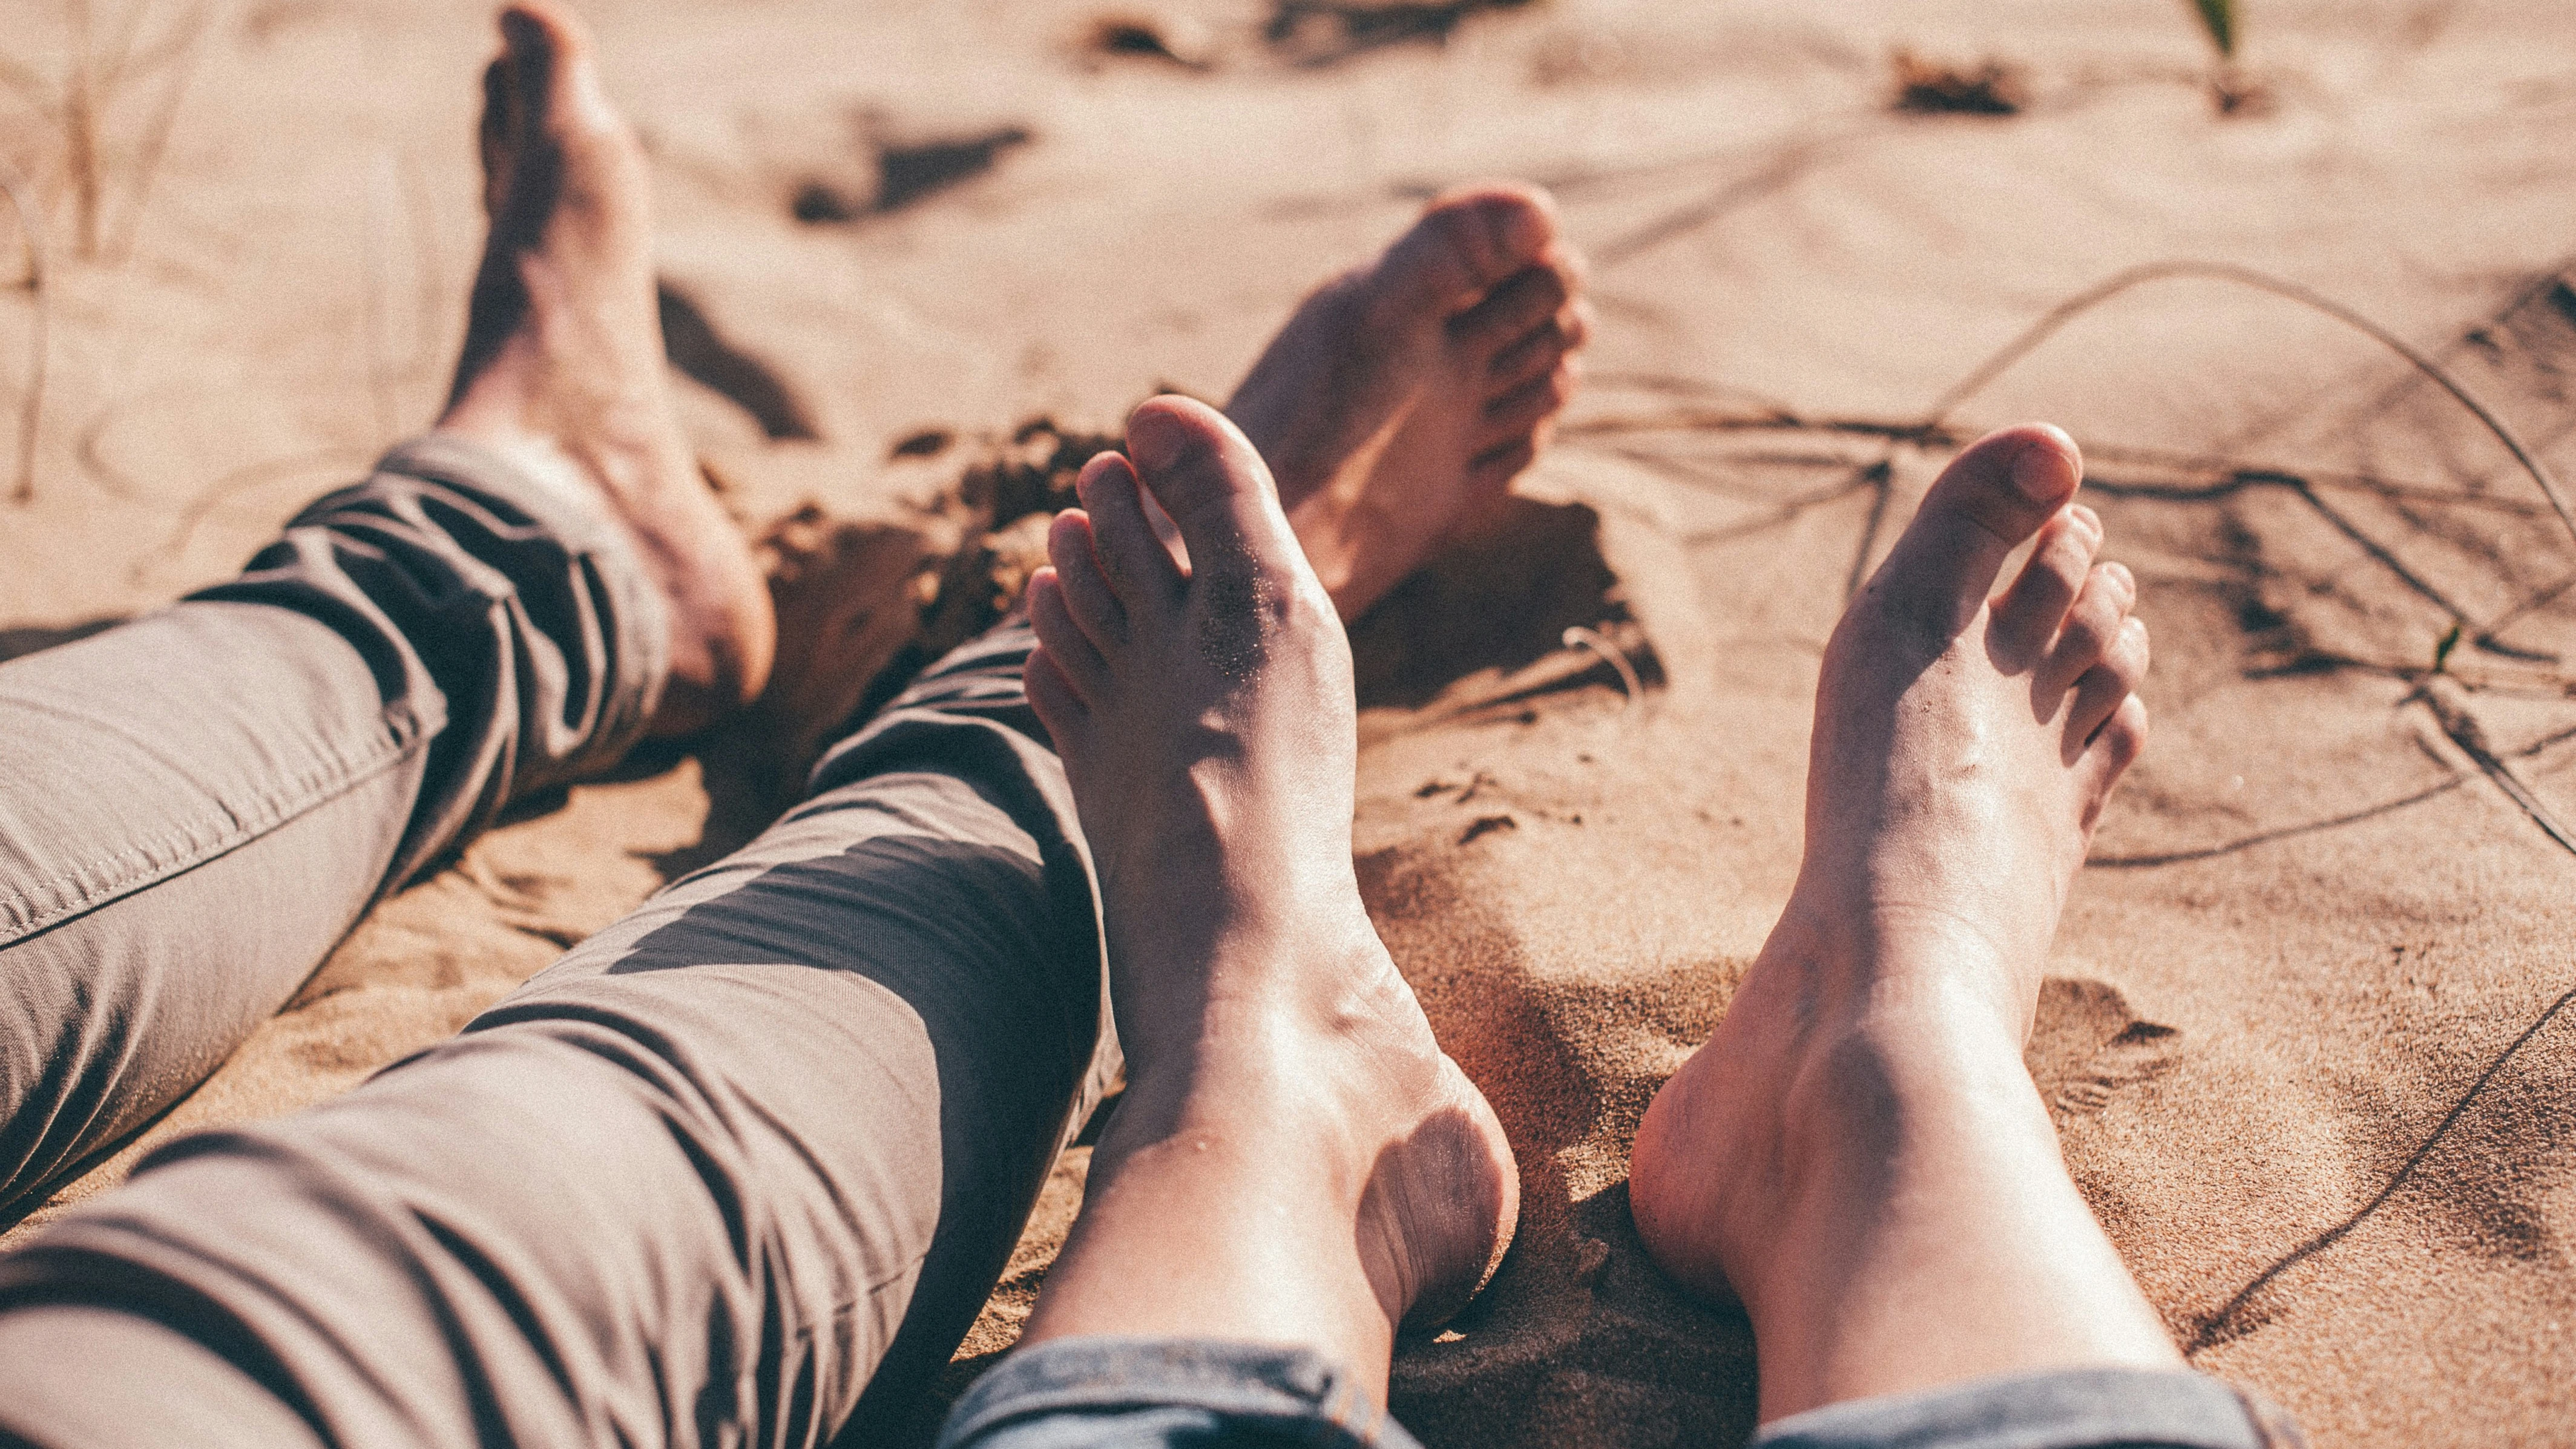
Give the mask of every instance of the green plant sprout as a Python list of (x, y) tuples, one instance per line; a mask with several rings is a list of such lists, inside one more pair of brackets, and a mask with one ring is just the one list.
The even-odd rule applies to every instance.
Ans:
[(2196, 10), (2222, 60), (2232, 62), (2235, 57), (2237, 38), (2236, 20), (2232, 0), (2194, 0)]
[(2193, 0), (2193, 7), (2217, 54), (2218, 64), (2209, 82), (2212, 99), (2221, 115), (2254, 117), (2270, 113), (2273, 101), (2266, 87), (2240, 71), (2237, 62), (2241, 39), (2240, 18), (2234, 0)]

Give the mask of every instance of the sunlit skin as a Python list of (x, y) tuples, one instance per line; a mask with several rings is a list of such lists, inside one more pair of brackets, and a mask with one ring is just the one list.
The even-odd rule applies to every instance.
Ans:
[(492, 446), (527, 468), (603, 498), (628, 531), (669, 608), (672, 673), (650, 723), (657, 734), (687, 734), (756, 696), (767, 679), (775, 649), (775, 626), (765, 582), (743, 539), (707, 486), (676, 421), (656, 305), (649, 182), (640, 146), (600, 86), (586, 30), (563, 8), (533, 0), (502, 12), (505, 52), (488, 71), (481, 141), (491, 234), (469, 306), (468, 328), (451, 401), (436, 428)]
[(1472, 532), (1501, 506), (1510, 482), (1536, 459), (1574, 388), (1590, 324), (1579, 259), (1561, 234), (1552, 201), (1531, 187), (1488, 186), (1463, 189), (1436, 201), (1376, 259), (1323, 285), (1303, 303), (1249, 372), (1224, 409), (1270, 466), (1297, 537), (1344, 621), (1355, 620), (1442, 543)]
[[(1834, 635), (1820, 684), (1805, 862), (1789, 907), (1714, 1040), (1660, 1094), (1637, 1141), (1631, 1199), (1650, 1252), (1688, 1287), (1742, 1296), (1760, 1339), (1764, 1417), (1988, 1374), (2080, 1366), (2178, 1367), (2180, 1358), (2065, 1174), (2048, 1118), (2021, 1064), (2047, 945), (2103, 804), (2145, 740), (2146, 637), (2126, 570), (2100, 561), (2101, 521), (2073, 503), (2081, 462), (2062, 433), (2025, 427), (1986, 438), (1955, 461)], [(1482, 1100), (1439, 1050), (1361, 910), (1349, 860), (1352, 712), (1347, 646), (1245, 439), (1198, 405), (1164, 399), (1130, 420), (1130, 457), (1095, 460), (1032, 588), (1031, 698), (1062, 749), (1101, 871), (1130, 1095), (1098, 1146), (1087, 1203), (1028, 1328), (1031, 1341), (1083, 1333), (1200, 1336), (1318, 1348), (1381, 1388), (1396, 1326), (1450, 1310), (1487, 1272), (1512, 1218), (1510, 1153)], [(1177, 522), (1193, 572), (1159, 544), (1141, 502), (1150, 491)], [(2030, 560), (1992, 599), (2003, 564), (2025, 542)]]
[[(1713, 1037), (1662, 1090), (1643, 1121), (1632, 1156), (1631, 1203), (1645, 1245), (1669, 1274), (1706, 1294), (1740, 1296), (1755, 1325), (1763, 1418), (1977, 1376), (2087, 1366), (2180, 1367), (2180, 1357), (2064, 1170), (2052, 1124), (2022, 1063), (2050, 938), (2105, 801), (2146, 740), (2146, 710), (2135, 694), (2150, 652), (2127, 570), (2097, 559), (2102, 523), (2075, 503), (2081, 460), (2055, 429), (2015, 428), (1981, 440), (1953, 463), (1830, 640), (1819, 685), (1808, 789), (1805, 856), (1789, 904)], [(2036, 537), (2031, 558), (2002, 594), (1989, 598), (2010, 552)]]
[[(1029, 697), (1060, 748), (1099, 871), (1128, 1092), (1094, 1152), (1085, 1205), (1027, 1327), (1026, 1342), (1090, 1333), (1219, 1338), (1312, 1348), (1330, 1355), (1381, 1396), (1398, 1324), (1433, 1325), (1459, 1310), (1498, 1262), (1517, 1216), (1517, 1174), (1509, 1147), (1485, 1099), (1439, 1048), (1413, 995), (1377, 938), (1361, 902), (1350, 854), (1356, 743), (1351, 658), (1333, 603), (1299, 546), (1260, 456), (1225, 418), (1196, 402), (1158, 398), (1129, 419), (1127, 455), (1095, 459), (1078, 484), (1085, 509), (1060, 516), (1049, 541), (1054, 565), (1032, 579), (1029, 608), (1041, 645), (1026, 669)], [(1186, 574), (1157, 538), (1142, 505), (1148, 491), (1175, 522), (1193, 567)]]
[[(1060, 747), (1100, 870), (1130, 1092), (1096, 1152), (1089, 1198), (1027, 1334), (1131, 1333), (1233, 1338), (1322, 1349), (1381, 1393), (1396, 1331), (1454, 1314), (1498, 1262), (1517, 1212), (1517, 1172), (1491, 1109), (1444, 1054), (1367, 922), (1349, 862), (1354, 733), (1345, 619), (1358, 616), (1444, 542), (1474, 531), (1541, 449), (1574, 384), (1589, 325), (1579, 267), (1540, 194), (1499, 186), (1444, 197), (1375, 261), (1319, 289), (1259, 359), (1225, 410), (1160, 399), (1130, 419), (1128, 455), (1094, 462), (1031, 590), (1030, 697)], [(2099, 562), (2100, 521), (2071, 502), (2081, 469), (2062, 434), (2021, 428), (1985, 440), (1958, 459), (1833, 638), (1820, 684), (1804, 864), (1789, 906), (1715, 1037), (1660, 1094), (1638, 1135), (1631, 1198), (1649, 1250), (1684, 1285), (1743, 1298), (1761, 1343), (1763, 1415), (1982, 1374), (2094, 1364), (2174, 1367), (2180, 1359), (2070, 1183), (2021, 1059), (2049, 937), (2104, 800), (2144, 742), (2145, 634), (2126, 573)], [(606, 500), (671, 603), (674, 674), (654, 728), (695, 729), (758, 692), (775, 629), (752, 558), (704, 485), (673, 418), (653, 296), (648, 185), (632, 133), (604, 99), (579, 26), (549, 4), (506, 11), (483, 137), (493, 231), (445, 430), (477, 439)], [(1148, 493), (1176, 524), (1186, 566), (1156, 537)], [(2031, 562), (1990, 601), (2007, 554), (2036, 536)]]

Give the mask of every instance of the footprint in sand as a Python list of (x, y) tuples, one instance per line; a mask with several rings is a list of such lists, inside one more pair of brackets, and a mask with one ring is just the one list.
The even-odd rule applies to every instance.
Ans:
[(2116, 987), (2101, 981), (2082, 978), (2048, 977), (2042, 984), (2033, 1032), (2025, 1049), (2025, 1062), (2053, 1117), (2061, 1122), (2103, 1111), (2121, 1090), (2160, 1075), (2175, 1063), (2180, 1031), (2139, 1017)]

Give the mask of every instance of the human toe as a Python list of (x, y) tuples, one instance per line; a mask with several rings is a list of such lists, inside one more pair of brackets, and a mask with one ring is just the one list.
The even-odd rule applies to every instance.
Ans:
[(1108, 664), (1069, 612), (1062, 573), (1054, 567), (1040, 568), (1030, 579), (1025, 595), (1031, 624), (1040, 644), (1055, 660), (1072, 693), (1087, 705), (1098, 700), (1109, 676)]
[(1148, 400), (1130, 415), (1126, 434), (1136, 473), (1175, 524), (1197, 572), (1249, 554), (1270, 562), (1303, 561), (1262, 458), (1238, 428), (1219, 411), (1189, 398), (1168, 396)]
[(1479, 421), (1478, 454), (1517, 438), (1530, 435), (1539, 425), (1562, 411), (1578, 388), (1582, 366), (1579, 359), (1570, 355), (1561, 357), (1549, 371), (1486, 403)]
[(2071, 499), (2081, 479), (2080, 455), (2071, 439), (2052, 426), (2028, 425), (1992, 433), (1963, 451), (1942, 473), (1868, 588), (1871, 596), (1949, 637), (1982, 607), (2007, 556)]
[(2033, 684), (2042, 700), (2053, 701), (2109, 655), (2134, 607), (2137, 593), (2133, 577), (2123, 564), (2098, 561), (2088, 573)]
[(1496, 264), (1492, 275), (1503, 276), (1520, 263), (1543, 256), (1559, 245), (1561, 226), (1554, 198), (1544, 189), (1526, 182), (1505, 181), (1477, 184), (1455, 190), (1434, 207), (1446, 204), (1452, 209), (1466, 211), (1483, 226)]
[(1068, 770), (1076, 770), (1082, 728), (1089, 718), (1089, 709), (1077, 696), (1054, 655), (1042, 645), (1030, 654), (1023, 668), (1023, 687), (1031, 706), (1066, 761)]
[(1553, 201), (1536, 188), (1513, 184), (1476, 186), (1447, 194), (1429, 205), (1413, 227), (1387, 249), (1376, 274), (1382, 290), (1414, 301), (1443, 318), (1472, 307), (1499, 284), (1540, 260), (1557, 243), (1558, 227)]
[(2066, 727), (2067, 738), (2076, 750), (2088, 746), (2126, 700), (2133, 696), (2146, 677), (2151, 659), (2147, 626), (2143, 620), (2132, 614), (2124, 619), (2099, 663), (2084, 672), (2076, 681)]
[(1580, 351), (1588, 339), (1591, 324), (1586, 304), (1573, 302), (1494, 354), (1486, 369), (1486, 385), (1492, 395), (1504, 394), (1554, 369), (1559, 361)]
[(1506, 441), (1478, 454), (1471, 462), (1467, 471), (1471, 501), (1482, 502), (1500, 494), (1510, 481), (1534, 462), (1542, 444), (1544, 428)]
[(1049, 529), (1048, 550), (1068, 614), (1091, 645), (1105, 654), (1127, 639), (1126, 613), (1099, 567), (1096, 543), (1088, 514), (1070, 508), (1058, 514)]
[(2094, 737), (2083, 758), (2089, 774), (2089, 802), (2082, 825), (2089, 831), (2120, 778), (2142, 753), (2149, 736), (2149, 710), (2140, 695), (2128, 695)]
[(1177, 604), (1182, 585), (1179, 570), (1146, 518), (1137, 473), (1129, 460), (1112, 452), (1093, 457), (1078, 476), (1075, 489), (1085, 511), (1099, 573), (1121, 607), (1121, 617), (1132, 621), (1138, 613), (1167, 612)]
[(2017, 668), (2040, 659), (2055, 636), (2093, 566), (2103, 536), (2099, 519), (2091, 510), (2078, 505), (2063, 509), (2044, 526), (2028, 561), (1994, 609), (1990, 629), (1995, 649), (2009, 667)]
[(1473, 306), (1451, 318), (1446, 325), (1453, 344), (1483, 359), (1489, 376), (1505, 354), (1570, 307), (1576, 299), (1571, 280), (1559, 267), (1533, 264), (1504, 281)]
[(502, 11), (500, 24), (509, 56), (520, 69), (530, 96), (541, 102), (538, 110), (550, 128), (578, 129), (615, 122), (616, 115), (598, 78), (589, 31), (572, 12), (547, 0), (521, 0)]

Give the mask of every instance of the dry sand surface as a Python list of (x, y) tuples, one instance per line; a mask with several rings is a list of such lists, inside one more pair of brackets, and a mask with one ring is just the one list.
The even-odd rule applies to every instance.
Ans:
[[(1431, 1445), (1733, 1443), (1753, 1422), (1751, 1338), (1739, 1312), (1687, 1302), (1643, 1260), (1624, 1203), (1628, 1139), (1653, 1089), (1710, 1030), (1792, 879), (1811, 688), (1829, 624), (1957, 437), (2005, 419), (2053, 418), (2086, 443), (2115, 555), (2137, 571), (2157, 643), (2154, 742), (2107, 821), (2060, 938), (2030, 1055), (2079, 1180), (2193, 1361), (2281, 1399), (2328, 1445), (2576, 1443), (2576, 933), (2576, 853), (2542, 819), (2576, 820), (2575, 545), (2528, 475), (2461, 404), (2364, 331), (2237, 278), (2154, 274), (2079, 315), (1968, 397), (1954, 389), (2057, 305), (2130, 269), (2181, 259), (2259, 269), (2335, 298), (2437, 359), (2545, 462), (2576, 472), (2576, 16), (2559, 0), (2253, 0), (2246, 63), (2269, 104), (2217, 115), (2207, 46), (2173, 0), (1527, 3), (1398, 43), (1322, 2), (1278, 45), (1251, 0), (1141, 9), (1181, 60), (1085, 48), (1106, 8), (1054, 1), (596, 0), (609, 83), (651, 140), (691, 428), (778, 571), (791, 665), (761, 720), (531, 811), (373, 913), (291, 1007), (150, 1137), (309, 1103), (439, 1036), (670, 876), (756, 829), (775, 784), (874, 675), (976, 628), (1020, 570), (1053, 455), (1080, 450), (1023, 419), (1099, 428), (1158, 384), (1220, 397), (1307, 285), (1379, 244), (1440, 186), (1505, 173), (1551, 184), (1594, 261), (1601, 318), (1588, 387), (1513, 528), (1417, 578), (1355, 632), (1366, 690), (1358, 867), (1380, 924), (1449, 1047), (1501, 1110), (1527, 1175), (1519, 1245), (1489, 1293), (1452, 1332), (1399, 1356), (1394, 1408)], [(469, 136), (489, 13), (474, 0), (160, 0), (100, 118), (97, 255), (85, 257), (60, 134), (0, 89), (0, 146), (49, 209), (49, 367), (30, 503), (0, 509), (0, 626), (17, 653), (220, 578), (300, 503), (433, 414), (480, 235)], [(2008, 62), (2018, 115), (1909, 115), (1890, 108), (1898, 46), (1940, 63)], [(1077, 1148), (946, 1388), (1006, 1348), (1080, 1194)], [(0, 53), (48, 76), (63, 62), (54, 0), (10, 0)], [(33, 298), (0, 291), (0, 404), (24, 397)], [(109, 39), (133, 0), (93, 0)]]

